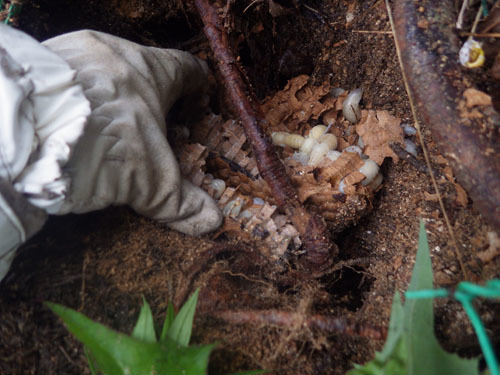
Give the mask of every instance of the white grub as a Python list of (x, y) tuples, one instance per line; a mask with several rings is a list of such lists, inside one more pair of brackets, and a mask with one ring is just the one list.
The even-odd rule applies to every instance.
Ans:
[(306, 138), (299, 150), (303, 153), (309, 155), (311, 152), (313, 148), (317, 143), (317, 140), (313, 138)]
[(214, 179), (210, 184), (210, 185), (214, 190), (214, 199), (218, 200), (222, 195), (225, 189), (226, 189), (226, 185), (224, 181), (220, 179)]
[(351, 146), (349, 146), (344, 149), (345, 152), (354, 153), (358, 153), (361, 157), (362, 152), (361, 148), (357, 146), (353, 145)]
[(244, 201), (240, 198), (239, 197), (233, 200), (232, 200), (225, 205), (222, 211), (223, 215), (227, 217), (228, 216), (235, 218), (240, 214)]
[(345, 194), (344, 187), (345, 189), (345, 185), (344, 178), (342, 178), (339, 183), (339, 191), (343, 194)]
[(276, 145), (283, 147), (285, 146), (285, 140), (289, 133), (285, 132), (273, 132), (271, 136), (273, 143)]
[(296, 134), (290, 134), (285, 140), (285, 144), (295, 149), (299, 149), (303, 143), (304, 143), (305, 139), (303, 136)]
[(363, 140), (361, 136), (359, 136), (357, 144), (357, 146), (361, 148), (362, 149), (363, 149), (365, 145)]
[(244, 210), (239, 214), (238, 218), (245, 219), (249, 219), (254, 216), (252, 212), (248, 210)]
[(378, 173), (377, 175), (368, 186), (368, 188), (372, 191), (374, 191), (382, 184), (383, 180), (383, 175), (382, 173)]
[(326, 134), (324, 134), (319, 140), (320, 143), (326, 143), (328, 146), (330, 151), (336, 149), (337, 145), (337, 138), (334, 134), (328, 133)]
[(326, 155), (331, 149), (327, 143), (319, 143), (314, 146), (311, 152), (309, 160), (308, 165), (313, 166), (317, 165)]
[(403, 130), (406, 136), (412, 136), (416, 135), (417, 131), (416, 128), (410, 125), (406, 124), (402, 124)]
[(412, 155), (416, 157), (418, 153), (417, 152), (417, 148), (416, 144), (412, 141), (408, 139), (406, 139), (404, 140), (405, 144), (405, 150)]
[(211, 184), (214, 179), (214, 176), (212, 174), (208, 173), (206, 174), (205, 174), (203, 178), (202, 183), (206, 185), (209, 184)]
[(332, 88), (330, 92), (330, 95), (335, 98), (338, 97), (346, 91), (342, 88)]
[(343, 114), (346, 120), (354, 124), (358, 122), (361, 118), (361, 110), (359, 104), (362, 97), (363, 89), (359, 88), (350, 92), (346, 99), (344, 100), (343, 105)]
[(365, 174), (365, 178), (362, 182), (362, 186), (366, 186), (372, 182), (375, 178), (379, 172), (379, 168), (378, 164), (373, 161), (369, 159), (365, 161), (363, 165), (359, 170), (364, 176)]
[(265, 203), (265, 202), (262, 198), (256, 197), (254, 198), (253, 199), (253, 204), (258, 205), (264, 205)]
[(333, 161), (337, 160), (340, 157), (341, 153), (341, 152), (334, 150), (330, 150), (326, 155), (326, 157)]
[(316, 125), (318, 126), (314, 126), (310, 131), (308, 135), (309, 138), (312, 138), (317, 140), (323, 136), (326, 132), (327, 130), (327, 126), (323, 125)]
[(274, 144), (284, 147), (285, 146), (289, 146), (295, 149), (299, 149), (303, 143), (305, 139), (305, 138), (300, 135), (296, 134), (292, 134), (285, 132), (273, 132), (272, 135), (272, 139)]

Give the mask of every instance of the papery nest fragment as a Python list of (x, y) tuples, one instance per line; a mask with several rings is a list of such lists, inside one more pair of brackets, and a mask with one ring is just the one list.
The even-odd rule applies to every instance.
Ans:
[[(320, 214), (334, 233), (354, 224), (372, 208), (371, 200), (381, 181), (382, 176), (365, 186), (361, 183), (367, 177), (360, 171), (370, 157), (379, 166), (387, 156), (397, 162), (398, 158), (389, 146), (390, 142), (404, 144), (400, 120), (385, 111), (362, 111), (361, 121), (354, 126), (342, 117), (342, 102), (348, 93), (336, 97), (332, 95), (330, 85), (324, 82), (320, 87), (309, 84), (309, 77), (302, 75), (293, 79), (280, 91), (265, 100), (262, 106), (268, 122), (265, 130), (270, 136), (272, 132), (293, 130), (295, 134), (307, 136), (316, 123), (332, 124), (327, 132), (336, 135), (338, 140), (336, 161), (325, 157), (315, 166), (304, 164), (294, 157), (294, 151), (290, 146), (276, 148), (297, 191), (299, 201), (312, 208)], [(227, 236), (263, 241), (270, 250), (270, 255), (277, 259), (282, 258), (287, 250), (298, 250), (301, 244), (299, 234), (287, 217), (279, 211), (267, 185), (259, 174), (242, 129), (233, 119), (225, 121), (221, 116), (212, 114), (193, 126), (190, 140), (197, 143), (181, 146), (181, 169), (194, 183), (208, 191), (214, 198), (213, 180), (223, 180), (226, 186), (219, 199), (219, 205), (227, 217), (218, 235), (225, 232)], [(361, 135), (364, 148), (357, 146)]]

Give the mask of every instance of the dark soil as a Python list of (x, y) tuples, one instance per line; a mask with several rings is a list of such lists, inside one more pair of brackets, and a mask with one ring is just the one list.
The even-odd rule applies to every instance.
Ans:
[[(41, 232), (23, 246), (8, 276), (0, 285), (0, 374), (89, 374), (82, 346), (66, 330), (61, 323), (41, 302), (52, 301), (77, 309), (91, 318), (124, 332), (130, 332), (138, 314), (142, 294), (149, 301), (158, 320), (162, 319), (169, 299), (179, 306), (196, 287), (202, 288), (194, 327), (194, 343), (219, 343), (210, 363), (210, 374), (224, 374), (244, 369), (266, 368), (277, 374), (342, 374), (356, 363), (365, 363), (383, 346), (383, 341), (307, 329), (299, 324), (282, 327), (270, 324), (234, 324), (214, 317), (213, 311), (247, 309), (258, 310), (271, 309), (296, 312), (304, 316), (320, 314), (349, 319), (367, 327), (387, 326), (393, 293), (407, 289), (418, 240), (419, 217), (424, 219), (429, 237), (436, 286), (451, 286), (465, 279), (439, 205), (423, 193), (434, 193), (429, 176), (401, 161), (383, 164), (384, 184), (374, 199), (372, 212), (355, 226), (344, 231), (335, 239), (341, 250), (338, 270), (317, 280), (305, 280), (279, 275), (253, 250), (252, 243), (221, 238), (191, 238), (172, 231), (125, 208), (112, 208), (91, 214), (52, 217)], [(316, 83), (326, 81), (344, 89), (364, 88), (363, 106), (388, 110), (410, 124), (412, 120), (392, 37), (384, 34), (361, 34), (354, 30), (390, 30), (384, 1), (339, 0), (294, 2), (282, 0), (283, 14), (272, 16), (267, 1), (228, 1), (227, 20), (234, 44), (260, 99), (270, 95), (298, 74), (309, 74)], [(66, 32), (87, 28), (108, 32), (147, 45), (187, 49), (214, 64), (194, 8), (179, 1), (139, 0), (88, 1), (26, 0), (19, 22), (20, 28), (41, 40)], [(440, 189), (470, 281), (481, 282), (500, 276), (500, 255), (484, 263), (476, 255), (489, 247), (488, 232), (492, 232), (469, 202), (465, 208), (456, 203), (456, 191), (450, 183), (441, 183)], [(442, 300), (436, 303), (436, 332), (445, 348), (468, 356), (480, 354), (476, 338), (458, 302)], [(500, 319), (496, 303), (478, 303), (482, 318), (496, 344), (500, 344)], [(428, 131), (424, 129), (425, 139), (437, 167), (438, 152)], [(223, 92), (221, 87), (213, 104), (223, 111)], [(351, 23), (346, 22), (347, 13), (354, 14)]]

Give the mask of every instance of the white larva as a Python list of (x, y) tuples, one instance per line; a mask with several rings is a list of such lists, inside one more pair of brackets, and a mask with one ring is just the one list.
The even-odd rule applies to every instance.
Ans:
[(256, 197), (254, 198), (253, 199), (253, 204), (258, 205), (264, 205), (265, 203), (265, 202), (262, 198)]
[(368, 186), (369, 189), (373, 191), (374, 191), (382, 184), (383, 180), (383, 175), (382, 173), (378, 173), (376, 177), (373, 180)]
[(328, 133), (326, 134), (324, 134), (319, 140), (320, 143), (325, 143), (329, 146), (329, 150), (333, 150), (336, 149), (337, 145), (337, 138), (334, 134)]
[(304, 143), (305, 139), (303, 136), (296, 134), (290, 134), (285, 140), (285, 144), (295, 149), (299, 149), (303, 143)]
[(244, 201), (239, 197), (233, 200), (232, 200), (225, 205), (222, 211), (223, 215), (227, 217), (228, 216), (235, 218), (240, 214)]
[(318, 126), (314, 126), (310, 131), (308, 137), (311, 138), (318, 139), (324, 135), (327, 130), (327, 127), (324, 125), (316, 125)]
[(303, 153), (309, 155), (311, 152), (313, 148), (317, 143), (317, 140), (313, 138), (307, 138), (303, 143), (300, 148), (299, 150)]
[(214, 180), (214, 176), (212, 174), (208, 173), (203, 177), (202, 183), (205, 184), (209, 184)]
[(363, 140), (361, 136), (359, 136), (357, 144), (357, 146), (361, 148), (362, 149), (363, 149), (365, 145)]
[(303, 143), (305, 139), (305, 138), (300, 135), (296, 134), (292, 134), (285, 132), (273, 132), (272, 135), (272, 139), (274, 144), (284, 147), (285, 146), (289, 146), (295, 149), (299, 149)]
[(415, 143), (408, 139), (406, 139), (404, 140), (405, 144), (405, 150), (412, 155), (416, 157), (418, 153), (417, 152), (417, 147)]
[(220, 179), (214, 179), (210, 184), (210, 185), (214, 191), (214, 199), (218, 200), (222, 195), (225, 189), (226, 189), (226, 185), (224, 181)]
[(344, 187), (345, 189), (345, 185), (344, 178), (342, 178), (339, 183), (339, 191), (343, 194), (345, 194)]
[(273, 132), (271, 135), (272, 140), (274, 144), (279, 146), (284, 147), (285, 145), (285, 140), (289, 133), (283, 132)]
[(312, 148), (309, 160), (308, 165), (313, 166), (317, 165), (326, 155), (330, 151), (334, 150), (337, 145), (337, 139), (335, 135), (328, 133), (330, 134), (325, 134), (319, 139), (320, 143), (314, 145), (314, 147)]
[(361, 112), (360, 108), (359, 103), (362, 97), (363, 89), (359, 88), (350, 92), (346, 99), (344, 100), (343, 105), (343, 114), (346, 120), (354, 124), (358, 122), (361, 118)]
[(403, 126), (403, 130), (405, 134), (405, 135), (410, 136), (416, 135), (417, 132), (415, 127), (412, 126), (407, 124), (404, 124)]
[(249, 219), (255, 215), (250, 211), (248, 210), (244, 210), (239, 214), (238, 218), (245, 219)]
[(337, 97), (344, 93), (346, 91), (342, 88), (333, 88), (332, 90), (331, 88), (330, 94), (331, 96), (336, 98)]
[(362, 186), (366, 186), (372, 182), (375, 178), (379, 172), (379, 168), (378, 164), (373, 161), (369, 159), (365, 161), (363, 165), (359, 170), (364, 176), (365, 174), (365, 178), (362, 182)]
[(311, 152), (309, 160), (308, 165), (313, 166), (317, 165), (324, 158), (328, 152), (329, 151), (331, 150), (328, 144), (321, 142), (323, 143), (316, 144), (313, 148)]
[(344, 149), (345, 152), (354, 153), (358, 153), (361, 157), (362, 152), (361, 148), (357, 146), (353, 145), (351, 146), (349, 146)]
[(326, 155), (326, 157), (333, 161), (337, 160), (340, 157), (341, 153), (341, 152), (334, 150), (330, 150)]

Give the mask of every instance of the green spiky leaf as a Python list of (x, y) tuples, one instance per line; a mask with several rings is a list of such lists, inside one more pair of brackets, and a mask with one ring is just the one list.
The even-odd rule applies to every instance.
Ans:
[[(478, 373), (478, 363), (476, 359), (470, 360), (461, 358), (454, 354), (447, 353), (442, 349), (434, 335), (434, 321), (432, 299), (411, 299), (406, 301), (403, 307), (398, 293), (395, 293), (392, 307), (388, 338), (382, 351), (376, 353), (375, 359), (362, 366), (356, 364), (354, 369), (348, 372), (349, 375), (417, 375), (421, 374), (432, 375), (452, 374), (457, 375), (469, 375)], [(433, 283), (432, 269), (426, 232), (422, 221), (420, 225), (418, 250), (410, 284), (408, 290), (432, 289)]]
[(176, 317), (175, 317), (167, 331), (167, 336), (173, 340), (177, 343), (182, 346), (187, 346), (190, 340), (192, 329), (193, 321), (197, 303), (199, 290), (198, 288), (182, 307)]
[(93, 363), (100, 373), (108, 375), (142, 374), (147, 375), (151, 374), (162, 375), (202, 375), (206, 374), (209, 356), (213, 347), (212, 345), (196, 347), (195, 346), (187, 347), (179, 344), (168, 337), (162, 342), (148, 342), (124, 335), (91, 320), (79, 312), (54, 303), (47, 303), (48, 307), (63, 320), (69, 331), (73, 334), (88, 347)]
[(156, 335), (154, 325), (153, 317), (151, 309), (149, 305), (143, 295), (143, 305), (140, 312), (138, 319), (134, 328), (131, 336), (137, 339), (149, 342), (157, 342)]
[(164, 341), (167, 337), (167, 333), (174, 320), (175, 316), (173, 304), (170, 301), (168, 304), (166, 315), (162, 329), (162, 331), (160, 337), (160, 341)]

